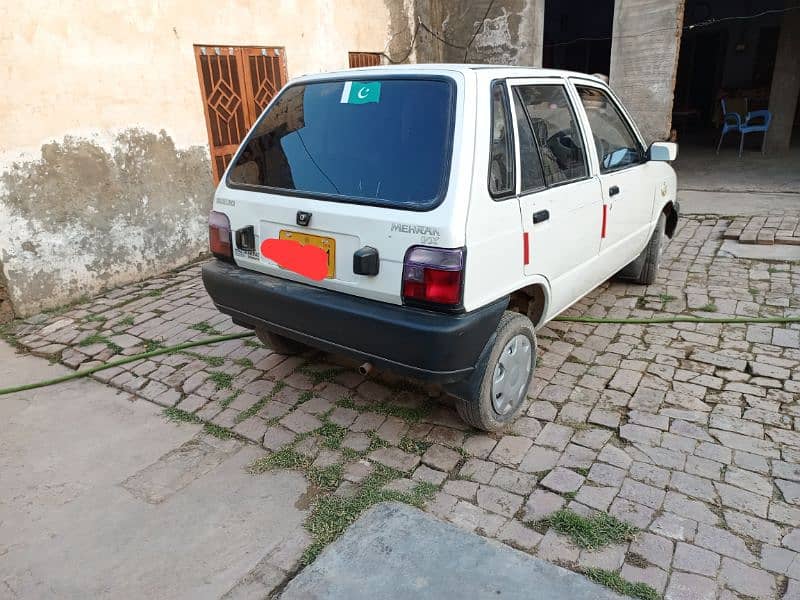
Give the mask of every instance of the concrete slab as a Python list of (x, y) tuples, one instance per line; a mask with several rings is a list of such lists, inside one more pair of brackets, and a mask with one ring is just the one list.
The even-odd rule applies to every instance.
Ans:
[[(264, 566), (263, 559), (280, 545), (301, 535), (305, 511), (295, 507), (308, 485), (299, 473), (281, 472), (254, 477), (244, 468), (264, 450), (233, 440), (222, 441), (199, 433), (199, 426), (166, 422), (160, 408), (92, 380), (80, 380), (46, 388), (0, 397), (0, 551), (0, 598), (218, 598)], [(10, 346), (0, 342), (0, 382), (5, 386), (52, 377), (68, 371), (45, 360), (16, 354)]]
[(800, 193), (727, 192), (697, 191), (679, 189), (678, 196), (682, 213), (688, 214), (736, 216), (765, 215), (772, 215), (788, 213), (796, 213), (800, 208)]
[(800, 246), (795, 245), (777, 244), (771, 245), (749, 244), (742, 244), (734, 240), (724, 240), (720, 249), (720, 254), (737, 258), (757, 260), (792, 261), (796, 261), (800, 260)]
[(333, 544), (289, 583), (281, 596), (281, 600), (369, 600), (380, 598), (419, 600), (449, 598), (495, 598), (528, 600), (547, 599), (594, 600), (617, 599), (621, 597), (577, 574), (443, 522), (410, 506), (396, 503), (382, 503), (366, 512)]

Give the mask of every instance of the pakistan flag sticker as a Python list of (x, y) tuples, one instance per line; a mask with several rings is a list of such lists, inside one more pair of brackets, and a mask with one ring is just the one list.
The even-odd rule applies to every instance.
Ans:
[(359, 104), (374, 103), (378, 103), (380, 100), (381, 82), (370, 82), (356, 81), (352, 82), (348, 81), (344, 85), (340, 103)]

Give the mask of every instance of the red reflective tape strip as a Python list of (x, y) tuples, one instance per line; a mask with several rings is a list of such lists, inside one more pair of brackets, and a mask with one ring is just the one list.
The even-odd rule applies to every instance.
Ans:
[(529, 232), (523, 232), (523, 257), (524, 265), (529, 265)]
[(603, 203), (602, 218), (601, 235), (601, 239), (606, 238), (607, 215), (607, 205)]

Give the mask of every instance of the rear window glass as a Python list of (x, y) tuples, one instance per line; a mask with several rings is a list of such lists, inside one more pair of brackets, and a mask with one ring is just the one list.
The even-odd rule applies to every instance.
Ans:
[(266, 187), (304, 195), (323, 195), (330, 199), (421, 210), (434, 207), (443, 195), (449, 169), (452, 137), (454, 85), (450, 81), (427, 79), (384, 79), (371, 81), (330, 81), (291, 86), (284, 91), (260, 121), (246, 142), (229, 174), (229, 184), (234, 185)]

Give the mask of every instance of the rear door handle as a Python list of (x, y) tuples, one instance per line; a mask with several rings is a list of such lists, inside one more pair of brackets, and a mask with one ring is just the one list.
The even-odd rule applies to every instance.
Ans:
[(549, 220), (550, 215), (548, 210), (542, 210), (537, 212), (533, 213), (533, 224), (537, 224)]
[(618, 186), (614, 185), (609, 188), (609, 197), (616, 195), (620, 193), (620, 190)]

